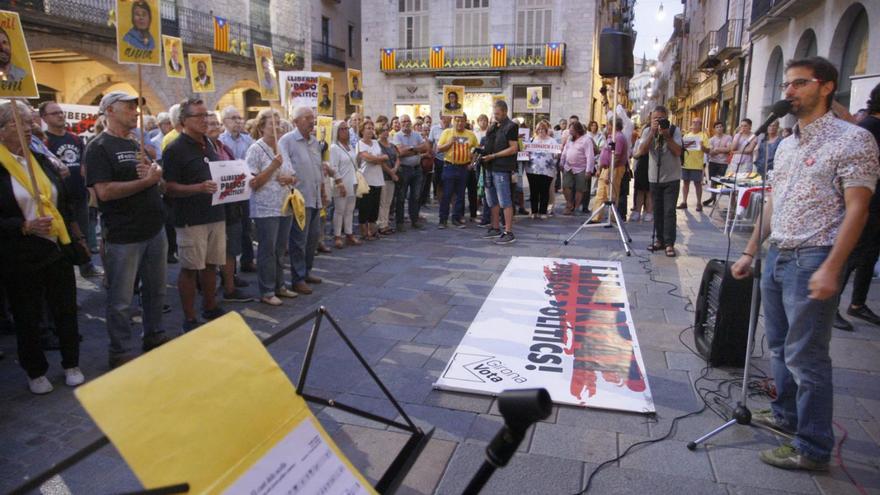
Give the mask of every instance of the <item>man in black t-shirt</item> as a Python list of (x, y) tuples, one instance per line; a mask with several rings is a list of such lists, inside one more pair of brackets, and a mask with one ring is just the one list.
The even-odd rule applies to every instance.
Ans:
[(212, 180), (209, 162), (218, 160), (216, 152), (207, 136), (208, 110), (202, 99), (192, 98), (180, 103), (180, 122), (184, 131), (165, 150), (163, 155), (164, 177), (167, 182), (167, 196), (172, 199), (172, 209), (178, 245), (178, 254), (181, 266), (178, 285), (185, 320), (183, 326), (184, 333), (193, 330), (200, 325), (196, 315), (195, 304), (197, 277), (201, 283), (202, 297), (202, 317), (206, 320), (212, 320), (226, 313), (216, 301), (216, 277), (217, 267), (226, 264), (226, 235), (224, 205), (212, 205), (212, 194), (218, 190), (218, 184)]
[(132, 348), (131, 307), (136, 276), (140, 275), (144, 333), (142, 348), (145, 353), (169, 340), (161, 328), (162, 311), (165, 300), (167, 242), (163, 229), (162, 204), (160, 194), (161, 168), (144, 157), (135, 141), (129, 138), (130, 131), (137, 126), (138, 113), (136, 97), (120, 92), (111, 92), (102, 98), (99, 111), (106, 117), (107, 125), (104, 132), (90, 142), (85, 151), (86, 183), (95, 189), (102, 218), (105, 251), (104, 262), (108, 287), (106, 317), (110, 341), (109, 358), (110, 367), (114, 368), (136, 357)]
[[(83, 231), (87, 231), (89, 224), (89, 195), (85, 183), (85, 179), (81, 169), (81, 160), (83, 152), (83, 145), (81, 140), (75, 135), (66, 130), (66, 124), (65, 113), (56, 102), (43, 102), (38, 109), (41, 118), (47, 125), (47, 148), (66, 165), (70, 173), (64, 180), (68, 196), (71, 200), (76, 221)], [(78, 268), (82, 277), (97, 277), (103, 275), (103, 271), (90, 261)]]
[[(485, 138), (485, 146), (483, 160), (485, 195), (486, 203), (491, 209), (491, 226), (487, 234), (482, 237), (489, 239), (495, 239), (495, 244), (509, 244), (517, 241), (512, 231), (513, 213), (513, 205), (511, 197), (511, 174), (517, 167), (516, 157), (518, 150), (518, 125), (508, 118), (508, 108), (506, 102), (499, 100), (494, 103), (494, 113), (495, 123), (488, 131)], [(505, 232), (500, 231), (500, 213), (503, 208)]]

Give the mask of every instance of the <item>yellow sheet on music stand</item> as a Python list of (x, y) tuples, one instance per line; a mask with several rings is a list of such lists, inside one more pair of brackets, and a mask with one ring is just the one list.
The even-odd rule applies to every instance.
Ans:
[[(279, 473), (269, 472), (286, 467), (292, 471), (281, 473), (281, 478), (299, 476), (289, 464), (297, 462), (302, 454), (296, 442), (307, 429), (314, 443), (302, 446), (305, 451), (324, 441), (328, 448), (322, 456), (322, 461), (334, 463), (336, 475), (346, 476), (354, 493), (375, 493), (371, 486), (356, 470), (322, 428), (285, 374), (238, 313), (230, 313), (191, 332), (77, 389), (75, 395), (119, 451), (145, 487), (152, 488), (187, 482), (191, 493), (221, 493), (237, 482), (234, 492), (242, 489), (241, 482), (263, 477), (268, 481), (277, 480)], [(321, 477), (309, 471), (308, 476)], [(254, 493), (274, 493), (259, 490)]]

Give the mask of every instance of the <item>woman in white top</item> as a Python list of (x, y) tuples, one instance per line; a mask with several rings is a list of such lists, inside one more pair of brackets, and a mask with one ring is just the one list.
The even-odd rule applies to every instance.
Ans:
[(362, 197), (359, 206), (359, 221), (362, 237), (368, 240), (379, 239), (376, 224), (378, 219), (381, 191), (384, 184), (383, 165), (388, 166), (388, 157), (384, 154), (375, 138), (374, 125), (371, 121), (362, 123), (360, 130), (361, 139), (357, 144), (357, 156), (360, 163), (360, 168), (369, 187), (369, 193)]
[(248, 148), (245, 159), (253, 176), (251, 180), (250, 216), (255, 223), (259, 247), (257, 258), (257, 276), (262, 302), (274, 306), (282, 305), (279, 297), (294, 298), (298, 295), (284, 285), (284, 271), (282, 263), (287, 245), (293, 219), (291, 210), (286, 213), (281, 211), (296, 181), (295, 173), (290, 164), (285, 163), (277, 151), (277, 143), (276, 138), (282, 135), (279, 112), (264, 108), (258, 115), (251, 134), (257, 141)]
[(743, 119), (739, 128), (738, 132), (734, 135), (731, 146), (732, 153), (730, 162), (727, 170), (727, 174), (738, 173), (736, 174), (751, 173), (753, 165), (753, 154), (756, 142), (748, 143), (748, 141), (753, 135), (751, 131), (752, 123), (751, 119)]
[(356, 200), (356, 190), (357, 180), (356, 176), (357, 160), (357, 155), (350, 139), (352, 133), (346, 121), (335, 121), (332, 129), (329, 165), (335, 176), (333, 191), (334, 209), (333, 220), (334, 246), (338, 249), (342, 249), (344, 245), (342, 236), (344, 232), (349, 245), (362, 245), (361, 241), (355, 238), (353, 234), (353, 216)]

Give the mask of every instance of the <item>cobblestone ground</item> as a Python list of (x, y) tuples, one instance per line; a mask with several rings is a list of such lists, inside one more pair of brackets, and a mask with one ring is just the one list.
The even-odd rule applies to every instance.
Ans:
[[(642, 265), (652, 268), (654, 278), (676, 284), (694, 301), (706, 261), (724, 256), (727, 244), (716, 219), (693, 211), (679, 212), (679, 257), (649, 256), (650, 227), (644, 223), (629, 224), (635, 256), (626, 258), (614, 230), (592, 229), (582, 232), (569, 247), (561, 243), (585, 217), (557, 217), (541, 221), (517, 218), (517, 244), (501, 247), (480, 239), (484, 231), (470, 223), (466, 229), (435, 230), (436, 207), (425, 210), (430, 228), (318, 256), (315, 273), (326, 280), (311, 294), (275, 308), (256, 303), (225, 305), (240, 312), (259, 336), (269, 335), (321, 305), (326, 306), (418, 424), (437, 428), (435, 434), (398, 493), (459, 493), (482, 461), (484, 447), (502, 423), (493, 398), (437, 391), (431, 387), (511, 256), (570, 257), (622, 261), (634, 320), (657, 407), (657, 417), (557, 406), (550, 417), (532, 428), (509, 467), (497, 472), (483, 493), (568, 494), (580, 492), (590, 472), (602, 461), (613, 458), (634, 442), (664, 436), (673, 417), (698, 409), (701, 403), (691, 385), (705, 365), (680, 342), (679, 333), (694, 321), (683, 301), (667, 294), (668, 286), (654, 283)], [(779, 443), (770, 433), (749, 427), (734, 427), (692, 453), (685, 443), (722, 423), (710, 410), (679, 422), (671, 439), (638, 449), (595, 476), (591, 494), (689, 494), (858, 493), (846, 471), (869, 493), (880, 493), (880, 329), (858, 322), (854, 333), (834, 332), (832, 341), (835, 393), (835, 429), (838, 440), (847, 437), (828, 474), (778, 471), (759, 462), (757, 452)], [(45, 469), (94, 439), (100, 433), (62, 381), (58, 353), (49, 354), (56, 391), (43, 398), (31, 395), (15, 358), (15, 338), (0, 335), (0, 348), (7, 354), (0, 364), (0, 493), (8, 492), (28, 475)], [(386, 415), (395, 414), (340, 342), (330, 333), (320, 340), (310, 379), (311, 391)], [(337, 410), (315, 408), (318, 417), (352, 461), (370, 480), (377, 480), (407, 436)], [(112, 447), (106, 447), (44, 486), (43, 493), (116, 493), (141, 488), (137, 480)], [(103, 294), (92, 281), (80, 279), (82, 369), (89, 379), (107, 371), (107, 339), (104, 325)], [(291, 376), (297, 375), (306, 343), (306, 328), (272, 345), (271, 353)], [(182, 319), (175, 289), (168, 288), (173, 311), (165, 320), (168, 330), (178, 334)], [(741, 369), (712, 370), (712, 378), (736, 378)], [(764, 345), (753, 363), (769, 372)], [(874, 287), (868, 304), (880, 310), (880, 288)], [(732, 251), (738, 253), (745, 242), (737, 234)], [(244, 275), (254, 293), (254, 275)], [(681, 339), (693, 344), (689, 330)]]

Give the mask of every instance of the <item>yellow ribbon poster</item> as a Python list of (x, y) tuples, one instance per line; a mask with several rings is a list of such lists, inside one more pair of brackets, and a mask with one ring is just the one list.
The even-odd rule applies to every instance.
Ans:
[(443, 85), (443, 98), (441, 110), (441, 116), (460, 116), (464, 115), (463, 105), (464, 103), (464, 86)]
[(76, 389), (76, 396), (100, 428), (108, 436), (146, 489), (188, 482), (190, 493), (232, 494), (333, 493), (372, 494), (376, 492), (344, 455), (322, 427), (282, 370), (238, 313), (230, 313)]
[(6, 11), (0, 11), (0, 97), (38, 98), (38, 92), (33, 69), (18, 13)]
[(161, 23), (159, 0), (116, 0), (116, 18), (117, 58), (119, 63), (149, 65), (161, 65), (161, 55), (158, 44), (160, 39)]
[(318, 76), (318, 92), (317, 111), (318, 115), (333, 116), (334, 80), (330, 77)]
[(187, 55), (193, 92), (198, 93), (203, 93), (216, 92), (212, 62), (212, 58), (210, 54), (198, 53), (191, 53)]
[(184, 62), (182, 41), (180, 38), (163, 35), (162, 37), (165, 59), (165, 70), (168, 77), (175, 78), (186, 78), (186, 70)]
[(541, 109), (543, 102), (543, 87), (537, 86), (539, 87), (527, 87), (526, 91), (527, 95), (526, 108), (532, 110), (537, 110)]
[[(325, 151), (322, 156), (322, 161), (329, 161), (329, 148), (331, 144), (332, 136), (332, 131), (333, 121), (332, 117), (326, 116), (318, 116), (316, 124), (316, 136), (318, 141), (326, 143)], [(356, 135), (357, 131), (352, 129), (352, 135)]]
[(347, 69), (347, 74), (349, 93), (348, 91), (349, 100), (349, 104), (353, 106), (363, 106), (362, 71), (355, 69)]
[(254, 55), (262, 101), (279, 101), (280, 97), (276, 72), (274, 66), (272, 50), (270, 47), (255, 44), (253, 45)]

